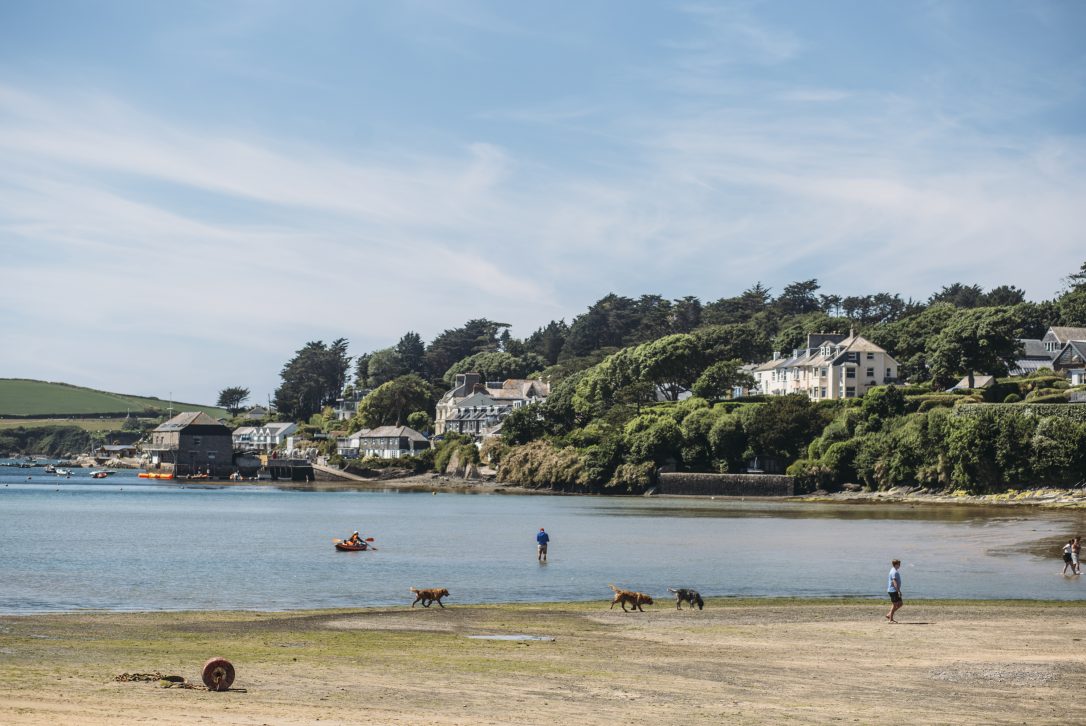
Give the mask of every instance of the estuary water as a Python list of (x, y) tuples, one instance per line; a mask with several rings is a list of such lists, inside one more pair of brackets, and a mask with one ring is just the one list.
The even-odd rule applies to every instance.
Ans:
[[(71, 479), (44, 474), (39, 470), (0, 468), (0, 613), (85, 610), (297, 609), (408, 604), (410, 587), (448, 587), (451, 603), (609, 600), (608, 582), (667, 598), (666, 587), (688, 586), (712, 596), (884, 596), (890, 559), (901, 558), (906, 597), (1068, 599), (1086, 598), (1084, 578), (1061, 577), (1060, 542), (1086, 529), (1083, 513), (1004, 508), (813, 504), (761, 500), (573, 497), (342, 491), (310, 492), (275, 488), (149, 484), (125, 471), (104, 480), (89, 479), (89, 470), (74, 470)], [(335, 552), (332, 540), (356, 530), (375, 538), (376, 552)], [(550, 563), (536, 563), (535, 535), (542, 526), (551, 534)]]

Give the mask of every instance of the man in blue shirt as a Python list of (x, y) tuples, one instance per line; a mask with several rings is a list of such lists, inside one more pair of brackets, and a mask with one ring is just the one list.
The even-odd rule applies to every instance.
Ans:
[(888, 578), (887, 592), (892, 604), (890, 610), (885, 616), (890, 623), (898, 623), (894, 618), (895, 613), (902, 607), (903, 603), (901, 593), (901, 576), (899, 570), (900, 560), (892, 560), (892, 567), (889, 573)]
[(544, 528), (541, 527), (536, 537), (537, 541), (537, 557), (540, 562), (547, 562), (547, 552), (549, 539), (549, 535), (545, 532)]

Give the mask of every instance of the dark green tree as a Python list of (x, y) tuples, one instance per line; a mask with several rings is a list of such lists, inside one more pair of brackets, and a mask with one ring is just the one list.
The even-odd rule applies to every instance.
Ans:
[(800, 457), (810, 443), (820, 432), (827, 422), (805, 394), (791, 394), (784, 396), (772, 396), (766, 403), (745, 410), (744, 428), (751, 452), (757, 457), (778, 459), (788, 463)]
[(978, 285), (965, 285), (957, 282), (942, 288), (938, 293), (933, 294), (929, 300), (929, 304), (940, 302), (945, 302), (960, 308), (975, 308), (985, 304), (985, 295), (982, 287)]
[(356, 418), (358, 424), (362, 427), (369, 428), (387, 425), (404, 425), (408, 415), (420, 411), (428, 413), (433, 409), (434, 398), (432, 386), (415, 374), (407, 374), (381, 385), (361, 401)]
[(734, 389), (738, 386), (749, 388), (754, 386), (755, 381), (750, 374), (740, 369), (744, 362), (736, 359), (725, 361), (719, 361), (706, 368), (694, 383), (691, 389), (695, 396), (712, 401), (717, 401), (731, 397)]
[(525, 340), (525, 347), (527, 352), (533, 352), (543, 357), (549, 365), (554, 365), (558, 360), (563, 348), (569, 329), (564, 321), (552, 321), (536, 331)]
[(816, 294), (820, 287), (816, 278), (804, 281), (794, 282), (786, 286), (774, 304), (780, 314), (786, 316), (797, 315), (819, 311), (821, 306)]
[(231, 415), (236, 415), (244, 405), (250, 395), (250, 389), (239, 386), (237, 387), (230, 387), (220, 390), (216, 406), (217, 405), (228, 410)]
[(974, 373), (978, 372), (1000, 376), (1006, 376), (1022, 349), (1018, 340), (1019, 327), (1011, 310), (1006, 308), (973, 308), (959, 311), (928, 343), (928, 352), (933, 378), (940, 384), (949, 384), (959, 375), (967, 376), (970, 389), (974, 386)]
[(395, 348), (400, 363), (405, 373), (415, 373), (424, 378), (427, 374), (425, 355), (425, 346), (419, 334), (413, 331), (409, 331), (401, 337)]
[(545, 432), (545, 424), (541, 414), (540, 407), (535, 405), (529, 405), (514, 409), (501, 422), (501, 436), (503, 441), (510, 445), (521, 445), (542, 437)]
[(443, 377), (444, 382), (451, 386), (455, 380), (455, 376), (460, 373), (477, 372), (481, 375), (484, 381), (502, 381), (508, 379), (522, 379), (533, 373), (541, 372), (545, 366), (545, 360), (537, 354), (527, 353), (521, 357), (514, 356), (508, 353), (496, 351), (475, 354), (459, 361), (450, 368)]
[(409, 372), (397, 352), (395, 347), (374, 351), (369, 355), (368, 368), (368, 376), (365, 383), (366, 387), (373, 389)]
[(340, 338), (327, 345), (321, 341), (309, 342), (285, 365), (281, 373), (282, 382), (274, 396), (275, 404), (280, 414), (292, 420), (305, 421), (323, 408), (324, 404), (334, 401), (344, 389), (351, 358), (346, 355), (348, 340)]
[(497, 351), (500, 347), (499, 334), (502, 329), (510, 326), (506, 323), (495, 322), (485, 319), (475, 319), (468, 322), (462, 327), (444, 331), (431, 342), (425, 353), (426, 365), (431, 374), (435, 376), (440, 375), (458, 361), (473, 354), (481, 352)]

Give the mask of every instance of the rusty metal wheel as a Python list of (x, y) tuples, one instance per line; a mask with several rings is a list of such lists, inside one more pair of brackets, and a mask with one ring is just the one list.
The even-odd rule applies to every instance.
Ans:
[(206, 687), (211, 691), (224, 691), (228, 689), (234, 681), (235, 675), (235, 671), (233, 665), (228, 661), (222, 658), (211, 658), (204, 666), (202, 672), (202, 680)]

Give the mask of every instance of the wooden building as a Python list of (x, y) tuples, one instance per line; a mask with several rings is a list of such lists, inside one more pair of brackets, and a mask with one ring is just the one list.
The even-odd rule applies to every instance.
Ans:
[(142, 448), (150, 455), (152, 468), (170, 468), (179, 476), (198, 474), (206, 474), (213, 477), (225, 477), (234, 471), (232, 434), (230, 428), (201, 412), (186, 412), (173, 417), (152, 431), (150, 442)]

